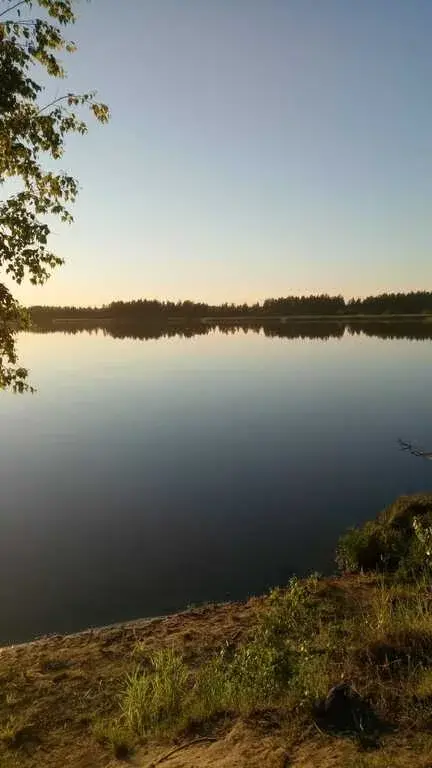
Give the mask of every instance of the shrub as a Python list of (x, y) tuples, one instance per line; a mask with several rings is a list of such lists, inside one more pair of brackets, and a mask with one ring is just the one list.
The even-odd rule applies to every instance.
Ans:
[(279, 649), (266, 642), (262, 637), (239, 648), (226, 672), (226, 689), (227, 701), (231, 709), (242, 712), (265, 706), (272, 700), (277, 699), (287, 673), (287, 669), (284, 658)]
[(313, 576), (300, 581), (294, 576), (290, 581), (286, 589), (275, 588), (271, 591), (268, 600), (268, 608), (262, 618), (262, 628), (273, 644), (277, 643), (278, 636), (284, 638), (288, 636), (293, 640), (302, 639), (315, 633), (321, 607), (321, 603), (317, 598), (318, 579)]
[(407, 555), (409, 548), (409, 541), (402, 531), (394, 529), (377, 521), (368, 521), (365, 525), (348, 530), (339, 540), (336, 552), (336, 562), (341, 571), (354, 572), (363, 570), (367, 571), (381, 569), (394, 570)]
[(292, 684), (292, 691), (299, 705), (314, 705), (319, 699), (324, 699), (330, 688), (332, 681), (328, 657), (317, 655), (313, 656), (305, 654), (298, 657)]
[(190, 700), (190, 709), (193, 717), (201, 718), (228, 712), (236, 712), (247, 713), (256, 708), (264, 707), (277, 700), (291, 672), (291, 653), (287, 647), (272, 642), (272, 638), (258, 626), (256, 638), (237, 649), (230, 661), (223, 651), (198, 669)]
[(410, 495), (404, 495), (399, 497), (379, 514), (378, 519), (385, 524), (396, 528), (411, 529), (413, 518), (415, 517), (432, 519), (432, 494), (414, 494)]
[(368, 521), (362, 526), (351, 529), (341, 536), (336, 551), (336, 563), (341, 570), (351, 572), (377, 570), (400, 571), (406, 574), (420, 572), (431, 559), (429, 554), (432, 540), (432, 495), (417, 495), (403, 496), (383, 511), (375, 521)]

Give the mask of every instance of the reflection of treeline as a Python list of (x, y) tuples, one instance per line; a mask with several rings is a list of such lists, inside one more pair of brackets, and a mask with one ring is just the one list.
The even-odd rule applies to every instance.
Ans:
[(429, 319), (421, 320), (388, 320), (384, 322), (371, 320), (361, 321), (348, 321), (346, 326), (348, 331), (352, 334), (361, 334), (378, 337), (384, 339), (399, 339), (422, 340), (432, 339), (432, 323)]
[(353, 319), (342, 319), (298, 320), (227, 320), (217, 319), (202, 321), (172, 321), (168, 322), (119, 320), (106, 320), (100, 319), (96, 321), (80, 320), (75, 321), (67, 320), (46, 321), (33, 327), (36, 332), (45, 333), (54, 331), (70, 334), (76, 334), (82, 331), (99, 333), (116, 338), (128, 338), (142, 340), (176, 337), (188, 338), (199, 335), (206, 335), (215, 331), (226, 334), (241, 332), (261, 333), (266, 336), (290, 339), (320, 339), (341, 338), (347, 332), (353, 335), (362, 334), (387, 339), (410, 339), (415, 340), (432, 339), (432, 323), (427, 319), (416, 319), (397, 321), (388, 318), (381, 320)]
[(109, 318), (128, 320), (196, 319), (207, 318), (245, 318), (305, 316), (366, 315), (398, 314), (402, 315), (432, 313), (432, 292), (419, 291), (407, 293), (387, 293), (360, 299), (345, 299), (341, 296), (330, 296), (326, 294), (311, 296), (295, 296), (267, 299), (261, 303), (250, 304), (232, 304), (210, 305), (205, 303), (188, 301), (176, 302), (143, 299), (129, 302), (116, 301), (98, 308), (92, 307), (50, 307), (36, 306), (30, 308), (31, 315), (35, 323), (49, 318), (64, 319), (76, 319), (91, 318), (99, 321)]
[(143, 324), (139, 326), (128, 323), (111, 322), (104, 329), (105, 334), (118, 338), (128, 337), (138, 339), (166, 338), (176, 336), (187, 338), (199, 335), (205, 335), (215, 331), (226, 335), (230, 335), (239, 332), (263, 333), (264, 335), (285, 338), (313, 338), (326, 339), (332, 337), (342, 336), (344, 332), (344, 323), (330, 323), (324, 322), (306, 323), (300, 321), (293, 324), (271, 321), (267, 322), (257, 321), (213, 321), (199, 322), (195, 324), (187, 323), (180, 324), (171, 322), (163, 326)]

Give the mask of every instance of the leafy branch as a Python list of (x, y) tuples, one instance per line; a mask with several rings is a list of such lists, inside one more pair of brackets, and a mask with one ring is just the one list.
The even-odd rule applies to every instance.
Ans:
[[(74, 220), (69, 206), (74, 203), (78, 193), (78, 180), (64, 172), (48, 170), (45, 166), (47, 157), (57, 162), (64, 156), (66, 137), (71, 134), (85, 134), (88, 127), (80, 111), (85, 107), (98, 122), (106, 123), (110, 117), (107, 105), (97, 102), (95, 91), (83, 94), (67, 93), (45, 104), (39, 102), (46, 87), (36, 78), (40, 69), (53, 78), (65, 79), (66, 72), (59, 58), (62, 52), (74, 53), (76, 45), (64, 38), (61, 28), (75, 23), (74, 0), (22, 0), (11, 5), (9, 0), (0, 0), (7, 6), (0, 17), (10, 14), (8, 19), (0, 22), (0, 185), (7, 179), (13, 180), (20, 190), (0, 202), (0, 270), (18, 285), (26, 278), (34, 285), (43, 284), (64, 260), (48, 248), (50, 230), (46, 217), (53, 216), (68, 224)], [(20, 308), (5, 285), (0, 282), (0, 387), (11, 387), (17, 391), (27, 390), (25, 369), (18, 366), (15, 344), (15, 334), (25, 321)], [(45, 18), (36, 15), (29, 19), (20, 19), (23, 5), (32, 13), (41, 8)], [(9, 17), (14, 11), (17, 18)]]

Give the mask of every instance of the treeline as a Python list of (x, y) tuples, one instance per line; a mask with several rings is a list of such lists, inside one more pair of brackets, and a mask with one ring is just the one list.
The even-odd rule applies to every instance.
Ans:
[(432, 292), (418, 291), (407, 293), (388, 293), (360, 298), (345, 299), (341, 295), (331, 296), (324, 294), (305, 296), (293, 296), (267, 299), (261, 303), (249, 304), (230, 304), (212, 305), (201, 302), (185, 301), (177, 302), (142, 299), (128, 302), (116, 301), (101, 307), (78, 307), (36, 306), (30, 307), (31, 317), (35, 323), (49, 319), (70, 319), (91, 318), (98, 321), (110, 318), (139, 321), (156, 320), (189, 320), (211, 318), (234, 318), (290, 317), (307, 316), (312, 317), (350, 315), (403, 315), (432, 313)]

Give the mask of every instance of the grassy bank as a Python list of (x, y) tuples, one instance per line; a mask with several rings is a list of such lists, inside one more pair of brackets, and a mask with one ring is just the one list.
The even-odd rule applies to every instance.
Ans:
[(337, 551), (340, 566), (351, 571), (334, 578), (309, 577), (246, 603), (203, 607), (170, 617), (65, 637), (55, 637), (0, 652), (0, 766), (106, 766), (128, 761), (130, 765), (211, 766), (329, 766), (376, 768), (407, 766), (423, 768), (432, 764), (432, 604), (429, 531), (432, 509), (432, 496), (417, 496), (399, 501), (373, 522), (344, 536)]

